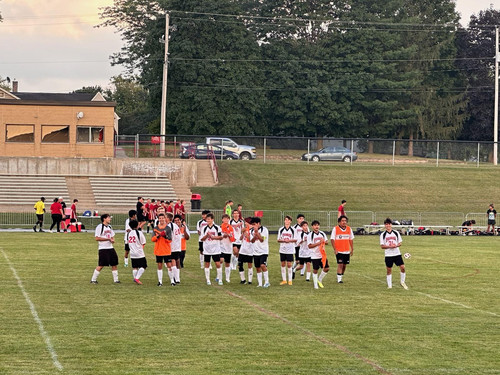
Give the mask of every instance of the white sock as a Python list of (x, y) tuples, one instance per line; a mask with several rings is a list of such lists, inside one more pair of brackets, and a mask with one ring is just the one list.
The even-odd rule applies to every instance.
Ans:
[(136, 279), (137, 279), (137, 275), (138, 271), (137, 269), (133, 269), (132, 271), (133, 275), (133, 278)]
[(248, 271), (248, 282), (251, 283), (253, 279), (253, 268), (249, 268)]
[(342, 275), (341, 274), (337, 274), (337, 280), (338, 282), (342, 281)]
[(262, 286), (262, 272), (257, 272), (257, 276), (258, 286)]
[(297, 267), (299, 266), (299, 264), (294, 262), (292, 268), (293, 272), (295, 272)]
[(172, 266), (171, 269), (172, 279), (177, 280), (177, 268), (176, 266)]
[(217, 279), (220, 281), (222, 281), (222, 266), (218, 266), (220, 267), (216, 268)]
[(388, 287), (392, 287), (392, 274), (388, 275), (386, 275), (387, 283)]
[(307, 272), (306, 275), (306, 280), (310, 280), (311, 274), (311, 272)]
[(269, 282), (269, 278), (268, 271), (263, 271), (264, 279), (264, 283), (268, 284)]
[(128, 257), (125, 257), (124, 259), (124, 263), (127, 267), (129, 261)]
[(282, 280), (285, 281), (286, 281), (286, 267), (281, 266), (283, 267), (281, 267)]
[(163, 270), (157, 270), (158, 281), (161, 285), (162, 284), (163, 272)]
[(303, 276), (305, 273), (305, 268), (303, 268), (300, 270), (300, 274)]
[(176, 266), (176, 274), (174, 275), (176, 280), (179, 282), (180, 282), (180, 268), (177, 268)]
[(292, 281), (292, 277), (293, 273), (292, 267), (288, 268), (288, 280), (291, 281)]
[(241, 281), (244, 281), (245, 279), (245, 272), (243, 271), (241, 271), (239, 272)]
[(118, 277), (118, 270), (112, 270), (113, 281), (116, 282), (119, 280)]
[(400, 276), (401, 278), (401, 283), (405, 283), (406, 275), (405, 271), (403, 274), (402, 272)]
[(200, 254), (200, 264), (203, 269), (204, 267), (204, 255), (202, 254)]
[(100, 272), (101, 271), (97, 271), (96, 268), (93, 273), (93, 275), (91, 279), (91, 281), (97, 281), (97, 277), (99, 276)]
[(226, 282), (230, 282), (231, 266), (227, 267), (225, 267), (225, 272)]
[(139, 279), (140, 279), (140, 278), (144, 272), (146, 270), (142, 267), (138, 269), (136, 278)]
[(313, 272), (312, 278), (313, 276), (313, 282), (314, 288), (318, 288), (318, 275), (314, 273)]
[(205, 266), (204, 270), (206, 278), (206, 281), (209, 282), (210, 280), (210, 268), (206, 267)]
[(318, 278), (319, 281), (322, 282), (324, 278), (327, 274), (327, 273), (322, 270), (321, 273)]

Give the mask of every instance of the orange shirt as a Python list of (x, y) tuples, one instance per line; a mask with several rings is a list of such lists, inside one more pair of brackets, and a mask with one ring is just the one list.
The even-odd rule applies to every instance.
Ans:
[(180, 228), (181, 232), (181, 251), (186, 251), (186, 245), (185, 232), (186, 228), (185, 226), (181, 226)]
[(156, 243), (155, 244), (154, 249), (154, 254), (160, 256), (166, 256), (171, 255), (171, 240), (164, 237), (160, 237), (161, 230), (162, 231), (167, 229), (167, 225), (164, 226), (166, 227), (161, 228), (158, 226), (154, 228), (154, 235), (152, 238), (152, 242)]
[(350, 253), (351, 249), (350, 243), (354, 238), (354, 236), (351, 228), (348, 225), (344, 230), (338, 225), (333, 228), (332, 232), (331, 239), (334, 240), (334, 244), (335, 250), (339, 253)]

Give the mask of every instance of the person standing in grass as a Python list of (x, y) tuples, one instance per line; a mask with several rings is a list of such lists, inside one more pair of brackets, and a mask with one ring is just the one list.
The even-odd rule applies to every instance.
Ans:
[(52, 232), (52, 228), (53, 229), (55, 225), (56, 227), (57, 232), (60, 232), (60, 227), (63, 216), (63, 210), (58, 198), (54, 198), (53, 202), (50, 207), (52, 220), (52, 223), (49, 229), (49, 232)]
[(181, 252), (182, 233), (179, 226), (174, 222), (174, 215), (167, 211), (166, 216), (167, 225), (171, 228), (172, 233), (171, 252), (171, 266), (170, 271), (173, 275), (174, 280), (176, 284), (180, 284), (180, 262)]
[(232, 218), (229, 223), (233, 229), (235, 239), (233, 243), (233, 255), (231, 259), (231, 263), (232, 269), (236, 269), (238, 262), (239, 251), (241, 247), (241, 235), (242, 229), (245, 225), (240, 215), (239, 211), (236, 210), (232, 212)]
[(113, 245), (115, 241), (115, 233), (110, 225), (111, 221), (111, 216), (108, 214), (102, 214), (100, 218), (102, 223), (96, 226), (95, 233), (95, 238), (98, 243), (98, 265), (95, 269), (92, 277), (90, 283), (97, 284), (97, 279), (103, 267), (111, 266), (113, 279), (114, 283), (119, 283), (117, 265), (118, 267), (118, 257)]
[(45, 203), (44, 205), (45, 198), (41, 197), (39, 201), (35, 203), (34, 207), (37, 218), (37, 221), (33, 228), (34, 232), (36, 232), (36, 228), (38, 224), (39, 226), (39, 232), (44, 232), (42, 228), (43, 227), (43, 223), (45, 210)]
[(354, 236), (351, 228), (347, 225), (348, 219), (345, 215), (338, 216), (338, 225), (333, 228), (331, 236), (331, 243), (333, 247), (336, 256), (337, 264), (337, 283), (343, 283), (343, 278), (347, 264), (351, 263), (350, 262), (350, 258), (353, 254), (353, 242)]
[(490, 227), (492, 233), (496, 234), (495, 231), (496, 217), (497, 213), (495, 209), (493, 204), (490, 204), (486, 214), (487, 214), (487, 232), (490, 232)]
[(297, 270), (301, 270), (301, 275), (303, 275), (305, 270), (307, 271), (306, 276), (306, 281), (310, 281), (311, 273), (311, 251), (308, 245), (308, 240), (307, 240), (309, 232), (308, 222), (304, 220), (301, 224), (302, 231), (299, 237), (298, 244), (299, 242), (299, 252), (298, 256), (299, 264), (294, 270), (294, 275)]
[(338, 217), (342, 216), (346, 216), (346, 214), (344, 208), (346, 204), (346, 200), (342, 200), (341, 203), (341, 204), (338, 208)]
[[(130, 226), (130, 221), (135, 220), (137, 220), (137, 212), (134, 210), (129, 210), (128, 215), (130, 216), (126, 219), (125, 224), (125, 234), (131, 231), (132, 229)], [(130, 249), (128, 244), (125, 240), (124, 251), (124, 267), (128, 267), (129, 261), (129, 255)]]
[(132, 262), (133, 276), (134, 282), (139, 285), (142, 285), (140, 278), (144, 272), (147, 267), (147, 262), (144, 251), (144, 247), (146, 243), (146, 239), (142, 231), (138, 231), (138, 221), (133, 219), (129, 221), (129, 226), (131, 230), (125, 233), (125, 243), (129, 245), (131, 262)]
[[(324, 287), (322, 282), (329, 270), (329, 266), (328, 261), (326, 254), (326, 244), (328, 240), (326, 234), (322, 231), (320, 231), (320, 221), (314, 220), (311, 224), (312, 230), (307, 236), (307, 245), (311, 253), (311, 258), (313, 266), (313, 283), (314, 289), (322, 288)], [(321, 267), (322, 271), (318, 277), (318, 272)]]
[(184, 261), (186, 253), (187, 248), (187, 244), (186, 241), (190, 239), (189, 228), (188, 228), (184, 219), (182, 219), (181, 215), (177, 215), (174, 217), (174, 221), (180, 229), (181, 231), (181, 254), (180, 256), (178, 268), (184, 268)]
[(253, 245), (253, 258), (257, 273), (258, 287), (270, 288), (270, 285), (267, 265), (267, 261), (269, 253), (269, 246), (268, 241), (269, 233), (267, 228), (261, 225), (261, 220), (258, 216), (251, 219), (250, 225), (252, 226), (250, 234), (251, 242)]
[(199, 247), (198, 247), (200, 255), (200, 264), (202, 269), (204, 268), (204, 264), (203, 245), (203, 241), (201, 240), (202, 234), (201, 236), (202, 231), (207, 224), (206, 217), (206, 215), (210, 213), (210, 211), (208, 210), (204, 210), (200, 213), (202, 218), (197, 222), (196, 228), (198, 233), (199, 243)]
[(305, 216), (302, 214), (298, 214), (296, 220), (296, 224), (292, 227), (295, 232), (296, 241), (295, 248), (295, 261), (293, 267), (293, 276), (291, 277), (295, 278), (295, 271), (298, 266), (299, 266), (300, 262), (299, 255), (302, 230), (302, 226), (301, 225), (304, 220), (305, 220)]
[[(280, 245), (279, 253), (280, 253), (281, 268), (282, 280), (279, 285), (292, 285), (293, 271), (292, 267), (293, 259), (295, 251), (295, 244), (296, 240), (295, 236), (295, 232), (291, 226), (292, 219), (290, 216), (286, 216), (284, 220), (284, 226), (278, 230), (277, 240)], [(287, 280), (287, 274), (288, 276), (288, 283)]]
[(230, 283), (231, 263), (231, 258), (233, 254), (233, 248), (232, 244), (235, 240), (234, 234), (234, 230), (230, 224), (229, 225), (230, 217), (228, 214), (222, 214), (222, 220), (221, 229), (223, 238), (220, 243), (221, 249), (221, 257), (220, 261), (224, 263), (225, 268), (225, 278), (227, 283)]
[(387, 275), (386, 274), (388, 288), (392, 289), (392, 268), (395, 263), (400, 269), (400, 284), (405, 290), (409, 290), (405, 282), (406, 276), (405, 265), (399, 248), (402, 242), (402, 238), (399, 232), (392, 230), (392, 220), (388, 218), (384, 220), (385, 230), (380, 236), (380, 242), (381, 248), (385, 250), (385, 260)]
[(168, 273), (172, 287), (176, 285), (171, 270), (171, 251), (172, 233), (171, 229), (167, 224), (165, 213), (158, 213), (158, 223), (153, 230), (153, 235), (151, 239), (155, 244), (154, 247), (154, 253), (156, 257), (157, 268), (158, 286), (163, 286), (163, 264), (166, 264), (169, 272)]
[(221, 253), (220, 242), (223, 238), (221, 228), (214, 223), (214, 217), (212, 213), (208, 213), (205, 218), (207, 225), (202, 229), (201, 240), (203, 243), (204, 267), (207, 285), (211, 285), (210, 274), (210, 268), (211, 260), (215, 261), (216, 269), (216, 281), (219, 285), (223, 285), (222, 276), (222, 270), (220, 262)]
[(233, 202), (232, 200), (227, 200), (224, 209), (224, 213), (230, 217), (231, 217), (232, 212), (232, 208)]

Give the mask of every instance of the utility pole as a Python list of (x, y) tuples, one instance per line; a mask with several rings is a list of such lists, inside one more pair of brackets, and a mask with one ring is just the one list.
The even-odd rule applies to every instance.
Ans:
[(160, 137), (160, 157), (165, 157), (165, 146), (166, 124), (166, 110), (167, 88), (168, 62), (168, 53), (169, 31), (169, 16), (168, 12), (165, 16), (166, 25), (165, 26), (165, 32), (164, 41), (165, 45), (164, 50), (163, 75), (162, 86), (161, 116)]
[(500, 58), (499, 47), (499, 29), (496, 25), (496, 33), (495, 56), (495, 93), (494, 116), (494, 134), (493, 157), (493, 164), (497, 166), (498, 158), (498, 121), (499, 91), (498, 93), (499, 87), (499, 81), (498, 83), (499, 75), (499, 62)]

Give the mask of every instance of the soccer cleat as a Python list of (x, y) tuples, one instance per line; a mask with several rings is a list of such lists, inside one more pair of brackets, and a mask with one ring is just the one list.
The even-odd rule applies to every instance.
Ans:
[(284, 280), (280, 282), (280, 285), (285, 285), (288, 283), (286, 282), (288, 281)]
[(253, 283), (250, 281), (246, 284), (251, 285)]
[(164, 285), (160, 282), (158, 282), (157, 286), (160, 287)]
[(400, 285), (404, 288), (402, 289), (408, 290), (409, 289), (407, 285), (406, 286), (405, 282), (401, 282)]
[(319, 289), (318, 286), (314, 286), (314, 289)]
[(291, 285), (293, 284), (292, 281), (288, 281), (288, 285), (292, 286)]
[(386, 288), (388, 289), (392, 289), (392, 285), (390, 285)]
[(143, 285), (143, 283), (138, 279), (134, 279), (134, 282), (139, 285)]
[(216, 277), (215, 282), (218, 283), (219, 281), (218, 277), (217, 279)]
[(36, 232), (36, 226), (34, 226), (33, 229), (34, 232)]
[(176, 286), (176, 284), (177, 283), (173, 282), (172, 281), (171, 286)]
[(218, 280), (218, 285), (221, 286), (223, 285), (223, 281), (222, 280)]
[(113, 282), (116, 284), (120, 284), (122, 282), (118, 280)]
[(341, 280), (337, 282), (340, 284), (342, 284), (344, 282)]
[(242, 280), (241, 279), (240, 284), (246, 284), (246, 280)]
[(270, 287), (270, 283), (265, 283), (263, 287), (264, 288), (269, 288)]
[(91, 280), (90, 283), (93, 284), (98, 284), (98, 281), (97, 280), (93, 281), (95, 280)]
[(180, 280), (175, 280), (175, 281), (176, 284), (180, 284), (181, 283)]
[(212, 285), (210, 281), (207, 281), (207, 285), (210, 286)]
[(293, 272), (292, 275), (292, 280), (295, 279), (295, 272)]
[(53, 233), (53, 231), (49, 229), (48, 231), (49, 233)]
[(310, 282), (310, 279), (306, 279), (306, 282)]
[(230, 280), (228, 279), (226, 279), (226, 283), (230, 283)]
[(46, 232), (44, 230), (40, 229), (39, 232)]
[(324, 288), (324, 284), (323, 286), (322, 282), (318, 281), (318, 285), (320, 288)]

